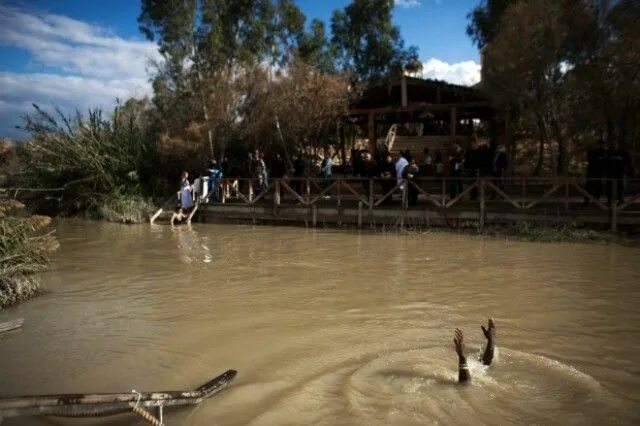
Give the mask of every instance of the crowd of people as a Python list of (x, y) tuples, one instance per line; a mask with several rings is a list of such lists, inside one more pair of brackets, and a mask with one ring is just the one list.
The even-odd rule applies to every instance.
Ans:
[[(465, 183), (472, 184), (478, 177), (490, 179), (498, 190), (504, 190), (504, 183), (509, 162), (504, 146), (493, 146), (473, 135), (466, 150), (457, 142), (449, 152), (445, 164), (445, 155), (440, 151), (432, 152), (429, 148), (425, 148), (419, 158), (408, 150), (399, 152), (394, 156), (388, 152), (378, 152), (375, 158), (368, 150), (352, 150), (348, 163), (342, 166), (341, 173), (346, 176), (377, 179), (384, 197), (382, 203), (391, 203), (391, 193), (407, 184), (407, 201), (410, 206), (417, 205), (419, 192), (415, 179), (419, 177), (448, 177), (448, 192), (451, 200), (462, 195)], [(263, 150), (256, 149), (243, 159), (224, 157), (220, 163), (213, 159), (206, 170), (190, 185), (187, 171), (182, 174), (178, 196), (180, 205), (176, 211), (176, 220), (185, 219), (194, 206), (194, 199), (202, 198), (207, 202), (221, 200), (221, 193), (225, 190), (228, 197), (233, 192), (247, 192), (247, 184), (255, 192), (266, 191), (269, 187), (269, 180), (289, 178), (289, 184), (295, 193), (303, 193), (302, 178), (320, 178), (325, 187), (324, 198), (330, 198), (331, 194), (328, 188), (332, 181), (334, 166), (331, 153), (327, 150), (322, 159), (306, 154), (293, 154), (287, 162), (280, 153), (275, 152), (267, 163)], [(624, 203), (624, 178), (632, 173), (631, 162), (628, 152), (614, 143), (608, 146), (601, 140), (597, 145), (588, 150), (587, 157), (587, 178), (585, 203), (599, 199), (605, 193), (610, 204), (614, 195), (619, 203)], [(372, 188), (368, 180), (363, 180), (363, 192), (369, 197)], [(477, 199), (478, 189), (474, 186), (468, 193), (472, 200)], [(496, 192), (491, 190), (491, 199), (495, 198)]]

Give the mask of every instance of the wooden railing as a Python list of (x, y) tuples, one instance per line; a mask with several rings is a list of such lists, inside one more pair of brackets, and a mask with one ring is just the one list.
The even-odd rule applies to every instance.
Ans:
[[(222, 179), (220, 187), (220, 202), (224, 204), (271, 205), (275, 208), (282, 206), (333, 206), (358, 205), (359, 209), (372, 210), (381, 208), (406, 210), (417, 209), (434, 209), (447, 211), (477, 209), (479, 216), (479, 224), (483, 227), (487, 212), (554, 212), (578, 215), (583, 214), (607, 216), (613, 231), (618, 229), (618, 219), (621, 214), (640, 214), (640, 212), (631, 212), (631, 206), (640, 204), (640, 179), (626, 179), (622, 180), (604, 179), (587, 180), (583, 178), (504, 178), (500, 179), (488, 177), (468, 178), (442, 177), (419, 177), (397, 183), (396, 179), (368, 178), (336, 176), (329, 180), (318, 178), (295, 178), (269, 179), (266, 186), (260, 187), (257, 180), (247, 179)], [(624, 202), (618, 202), (618, 192), (624, 187)], [(607, 202), (608, 192), (613, 202)]]

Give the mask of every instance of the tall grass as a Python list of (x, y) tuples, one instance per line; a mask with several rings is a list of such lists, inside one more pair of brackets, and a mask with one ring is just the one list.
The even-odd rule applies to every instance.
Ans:
[(0, 217), (0, 308), (6, 307), (26, 299), (38, 293), (40, 284), (33, 274), (43, 270), (48, 264), (49, 255), (57, 246), (56, 240), (49, 234), (41, 234), (40, 230), (49, 224), (49, 218), (35, 216), (28, 218)]
[(36, 188), (65, 188), (59, 205), (63, 212), (73, 214), (87, 211), (99, 214), (105, 203), (112, 204), (114, 199), (119, 198), (142, 203), (149, 192), (157, 166), (157, 153), (153, 139), (138, 115), (120, 106), (116, 107), (111, 118), (105, 118), (100, 110), (91, 110), (86, 118), (79, 113), (69, 118), (59, 111), (53, 115), (34, 105), (35, 112), (24, 119), (24, 128), (30, 135), (29, 141), (21, 147), (20, 153), (24, 169), (24, 183)]
[(0, 218), (0, 276), (6, 277), (24, 274), (30, 274), (38, 272), (42, 270), (47, 266), (50, 247), (47, 235), (43, 236), (36, 236), (34, 227), (30, 219), (6, 218)]

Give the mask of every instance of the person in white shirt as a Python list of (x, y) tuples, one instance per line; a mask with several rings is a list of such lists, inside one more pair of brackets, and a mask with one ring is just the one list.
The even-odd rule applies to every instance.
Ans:
[(400, 156), (395, 165), (397, 181), (397, 185), (399, 186), (403, 184), (404, 180), (402, 176), (402, 173), (404, 169), (409, 163), (406, 157), (407, 155), (406, 153), (402, 152), (400, 152)]

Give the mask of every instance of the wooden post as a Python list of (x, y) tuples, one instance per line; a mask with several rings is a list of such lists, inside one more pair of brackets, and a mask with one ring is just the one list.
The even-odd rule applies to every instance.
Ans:
[(344, 130), (345, 122), (346, 121), (339, 120), (338, 123), (339, 128), (338, 129), (338, 134), (341, 153), (342, 159), (342, 165), (345, 166), (347, 161), (346, 158), (345, 134), (345, 128)]
[(451, 134), (452, 138), (455, 138), (457, 133), (457, 106), (456, 108), (455, 106), (451, 108)]
[(408, 206), (408, 188), (409, 184), (410, 184), (408, 180), (404, 180), (404, 181), (402, 189), (403, 190), (402, 195), (402, 206), (403, 210), (407, 210)]
[(312, 210), (312, 226), (315, 227), (317, 226), (317, 205), (314, 204), (311, 208)]
[(342, 226), (342, 213), (341, 192), (341, 179), (337, 178), (336, 184), (337, 188), (337, 209), (338, 217), (337, 222), (338, 226)]
[(481, 178), (480, 183), (480, 207), (479, 224), (479, 228), (481, 232), (484, 228), (485, 220), (485, 180)]
[(442, 202), (441, 206), (442, 208), (446, 207), (446, 180), (443, 176), (442, 181)]
[(358, 228), (361, 228), (362, 226), (362, 217), (363, 205), (362, 201), (359, 201), (358, 204), (358, 215), (357, 224)]
[(280, 181), (278, 178), (276, 181), (275, 179), (274, 192), (273, 204), (274, 214), (277, 215), (278, 213), (278, 209), (280, 205)]
[(251, 202), (253, 201), (253, 192), (252, 181), (250, 180), (248, 181), (249, 187), (249, 198), (248, 196), (249, 202)]
[(611, 216), (611, 232), (618, 232), (617, 219), (617, 204), (618, 194), (617, 181), (614, 179), (607, 179), (607, 184), (611, 185), (611, 204), (610, 208)]
[(404, 75), (401, 80), (401, 104), (403, 108), (407, 108), (408, 104), (407, 78)]
[(568, 212), (569, 210), (569, 198), (570, 192), (569, 181), (567, 177), (563, 178), (565, 179), (565, 212)]
[(374, 202), (374, 181), (371, 177), (369, 180), (369, 195), (368, 199), (369, 205), (369, 209), (372, 210)]
[(309, 204), (311, 200), (310, 189), (310, 180), (307, 176), (306, 181), (306, 192), (307, 204)]
[[(158, 405), (156, 408), (156, 418), (159, 420), (160, 424), (164, 424), (163, 417), (163, 405)], [(223, 195), (224, 197), (224, 194)]]

